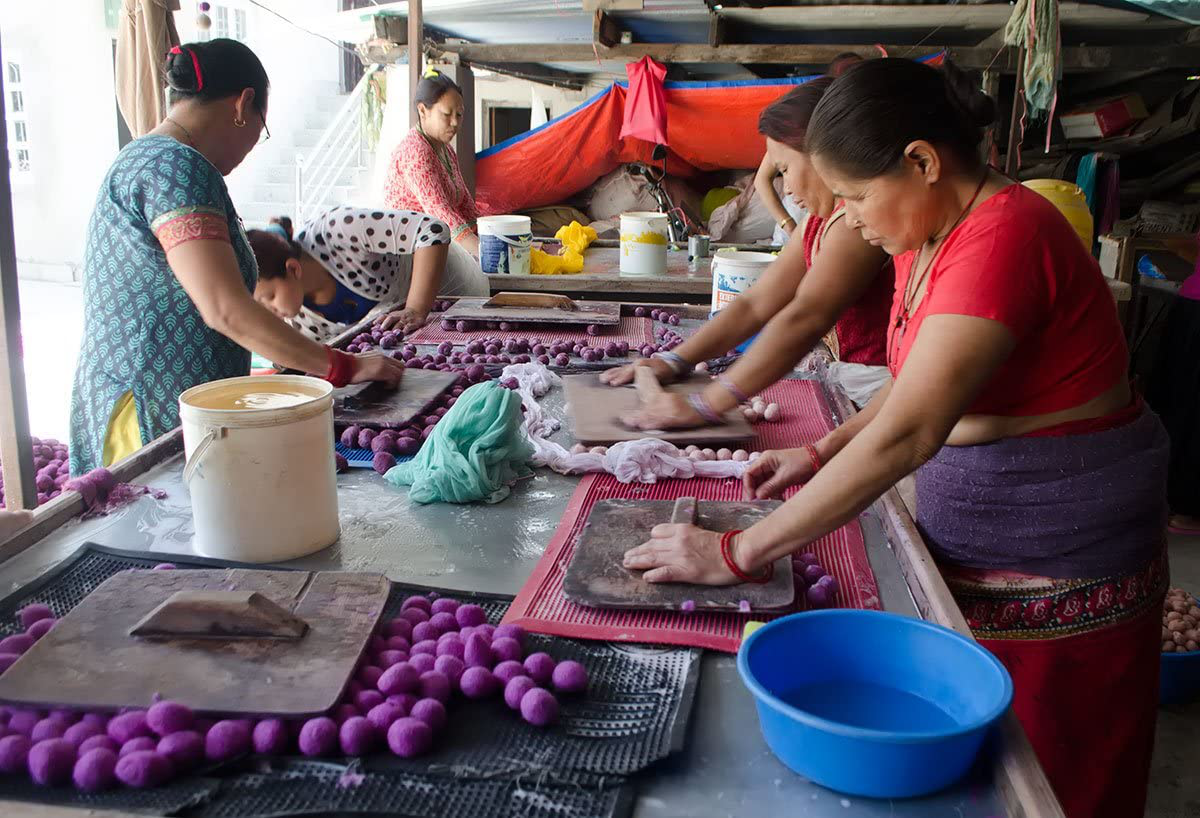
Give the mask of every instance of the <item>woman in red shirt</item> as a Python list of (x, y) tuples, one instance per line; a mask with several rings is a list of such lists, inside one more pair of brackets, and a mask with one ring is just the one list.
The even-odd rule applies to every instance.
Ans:
[(462, 123), (465, 109), (461, 89), (454, 81), (432, 68), (418, 84), (414, 102), (418, 122), (406, 135), (394, 150), (384, 189), (385, 206), (393, 210), (412, 210), (430, 215), (448, 225), (454, 242), (477, 259), (479, 252), (479, 241), (475, 225), (479, 215), (472, 193), (464, 181), (452, 143)]
[[(981, 130), (994, 120), (995, 104), (950, 65), (941, 70), (905, 60), (883, 59), (856, 65), (833, 83), (814, 113), (808, 142), (817, 171), (846, 203), (847, 217), (866, 240), (896, 255), (896, 288), (887, 353), (895, 379), (859, 414), (812, 447), (764, 454), (745, 476), (748, 497), (764, 498), (806, 482), (779, 510), (751, 528), (727, 538), (729, 559), (742, 574), (757, 574), (781, 556), (851, 520), (904, 475), (916, 471), (919, 526), (975, 634), (1009, 669), (1015, 685), (1014, 707), (1068, 816), (1126, 818), (1143, 813), (1156, 714), (1161, 606), (1167, 578), (1164, 544), (1167, 439), (1159, 419), (1132, 395), (1126, 379), (1127, 353), (1113, 303), (1098, 267), (1052, 204), (979, 162)], [(738, 580), (721, 553), (721, 535), (689, 526), (658, 526), (655, 538), (625, 555), (628, 568), (649, 568), (647, 580), (729, 584)]]

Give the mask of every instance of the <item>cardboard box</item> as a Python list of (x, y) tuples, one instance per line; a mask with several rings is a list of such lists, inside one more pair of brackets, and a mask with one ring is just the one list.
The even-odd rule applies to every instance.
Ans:
[(1060, 120), (1067, 140), (1103, 138), (1123, 132), (1135, 123), (1148, 116), (1144, 103), (1138, 94), (1129, 94), (1124, 96), (1076, 109), (1063, 115)]

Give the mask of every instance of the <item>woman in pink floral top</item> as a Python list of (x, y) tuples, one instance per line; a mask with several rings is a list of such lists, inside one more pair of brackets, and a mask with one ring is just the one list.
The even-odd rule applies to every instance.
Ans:
[(460, 88), (454, 81), (439, 72), (432, 70), (419, 82), (415, 96), (418, 121), (395, 149), (385, 186), (385, 203), (388, 208), (422, 212), (446, 223), (456, 243), (477, 258), (479, 253), (479, 241), (474, 224), (479, 215), (472, 194), (463, 179), (455, 151), (450, 146), (462, 123), (464, 104)]

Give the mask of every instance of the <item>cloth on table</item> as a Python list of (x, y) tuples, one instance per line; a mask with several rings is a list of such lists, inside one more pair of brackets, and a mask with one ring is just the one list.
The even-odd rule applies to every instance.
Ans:
[(563, 226), (555, 233), (555, 238), (563, 244), (559, 255), (555, 256), (536, 248), (531, 251), (531, 273), (536, 275), (577, 274), (583, 272), (584, 262), (583, 253), (597, 237), (597, 231), (574, 220), (570, 225)]
[(490, 503), (500, 502), (510, 494), (512, 483), (531, 474), (528, 464), (533, 454), (532, 448), (521, 433), (521, 398), (493, 381), (476, 385), (464, 391), (455, 404), (436, 426), (415, 458), (388, 471), (384, 479), (396, 486), (410, 486), (410, 498), (419, 503), (445, 502), (466, 503), (481, 500)]
[(614, 444), (602, 455), (589, 452), (574, 454), (548, 437), (562, 425), (543, 411), (537, 399), (547, 393), (552, 386), (561, 385), (561, 378), (539, 363), (510, 365), (503, 370), (503, 377), (516, 378), (518, 385), (516, 391), (520, 396), (525, 409), (525, 419), (522, 429), (534, 450), (532, 461), (536, 466), (546, 466), (561, 474), (577, 474), (589, 472), (608, 472), (622, 482), (654, 483), (660, 478), (741, 478), (749, 461), (693, 461), (672, 444), (651, 437)]

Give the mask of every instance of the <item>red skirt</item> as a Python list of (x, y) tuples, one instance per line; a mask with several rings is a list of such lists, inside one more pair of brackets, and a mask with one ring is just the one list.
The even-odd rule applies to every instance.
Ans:
[(1014, 683), (1013, 707), (1068, 818), (1140, 818), (1144, 812), (1157, 715), (1162, 605), (1168, 578), (1165, 556), (1134, 575), (1098, 580), (1049, 580), (1004, 572), (942, 568), (945, 576), (978, 640), (1008, 668)]

